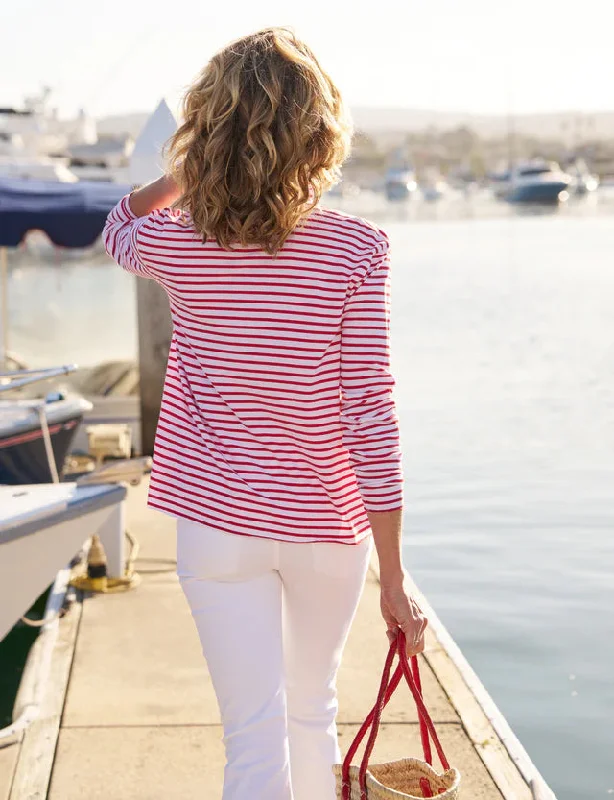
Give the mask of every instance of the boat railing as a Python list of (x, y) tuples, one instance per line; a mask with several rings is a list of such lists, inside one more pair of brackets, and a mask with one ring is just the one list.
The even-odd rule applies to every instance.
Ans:
[(27, 369), (3, 372), (0, 372), (0, 393), (16, 389), (37, 382), (70, 374), (74, 372), (79, 368), (76, 364), (57, 367), (37, 369)]

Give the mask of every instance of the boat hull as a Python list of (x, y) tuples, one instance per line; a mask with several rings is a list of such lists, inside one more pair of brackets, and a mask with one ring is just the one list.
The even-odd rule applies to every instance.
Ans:
[(506, 192), (506, 200), (511, 203), (545, 205), (557, 205), (561, 200), (561, 194), (568, 189), (568, 183), (561, 181), (544, 182), (530, 184), (513, 186)]
[[(41, 426), (34, 425), (13, 435), (0, 437), (0, 484), (14, 485), (52, 482), (52, 477), (47, 458)], [(77, 430), (83, 419), (84, 414), (80, 413), (48, 426), (56, 464), (60, 473), (65, 459), (69, 452)]]
[[(115, 560), (123, 564), (123, 514), (122, 505), (126, 495), (125, 487), (118, 485), (85, 487), (74, 489), (74, 484), (58, 484), (48, 487), (23, 487), (23, 491), (6, 489), (0, 492), (0, 630), (1, 641), (18, 620), (30, 607), (41, 593), (53, 582), (58, 571), (64, 568), (81, 549), (87, 538), (97, 532), (109, 556), (115, 552)], [(30, 508), (26, 497), (24, 513), (17, 511), (10, 519), (4, 520), (3, 515), (10, 512), (10, 491), (34, 497)], [(110, 574), (117, 575), (117, 565), (112, 572), (109, 558)], [(36, 503), (39, 494), (43, 495), (37, 508)], [(54, 492), (58, 493), (58, 501), (54, 501)]]
[(386, 198), (390, 201), (401, 201), (409, 199), (414, 191), (411, 188), (404, 184), (398, 183), (386, 183), (385, 190)]

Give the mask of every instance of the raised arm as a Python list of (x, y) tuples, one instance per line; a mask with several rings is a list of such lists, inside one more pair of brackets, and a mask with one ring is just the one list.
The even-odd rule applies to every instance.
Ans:
[(341, 418), (344, 442), (347, 448), (371, 526), (380, 566), (381, 606), (389, 637), (394, 637), (399, 627), (405, 632), (409, 654), (414, 654), (423, 650), (426, 621), (416, 603), (406, 590), (402, 556), (402, 530), (403, 480), (398, 420), (393, 394), (394, 382), (390, 367), (390, 266), (388, 239), (382, 239), (376, 246), (366, 273), (358, 278), (345, 305), (342, 323), (341, 354)]
[(102, 235), (104, 246), (110, 256), (125, 269), (143, 277), (151, 276), (139, 253), (137, 238), (138, 231), (147, 221), (152, 212), (171, 206), (179, 196), (179, 191), (172, 178), (166, 175), (124, 197), (110, 212)]

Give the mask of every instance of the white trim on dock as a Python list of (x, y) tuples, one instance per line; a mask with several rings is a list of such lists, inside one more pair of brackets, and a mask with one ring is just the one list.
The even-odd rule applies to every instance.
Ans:
[[(72, 603), (68, 612), (62, 619), (55, 618), (55, 636), (52, 651), (49, 655), (49, 667), (42, 695), (39, 698), (41, 702), (37, 715), (23, 734), (8, 800), (44, 800), (47, 795), (52, 772), (65, 698), (71, 672), (82, 608), (82, 603), (78, 600)], [(18, 693), (18, 699), (22, 694), (23, 681)], [(68, 576), (62, 576), (62, 581), (68, 580)], [(70, 572), (64, 569), (61, 574)]]
[(47, 686), (52, 656), (57, 639), (60, 613), (65, 602), (70, 576), (70, 569), (64, 569), (58, 573), (47, 600), (41, 629), (29, 652), (21, 679), (13, 710), (13, 722), (8, 726), (0, 730), (0, 747), (22, 738), (25, 731), (34, 720), (38, 718)]

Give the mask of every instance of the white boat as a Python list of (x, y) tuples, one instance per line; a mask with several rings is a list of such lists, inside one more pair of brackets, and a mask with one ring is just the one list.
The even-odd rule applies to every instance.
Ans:
[(37, 598), (54, 580), (57, 573), (66, 566), (81, 549), (88, 538), (95, 533), (100, 537), (107, 555), (109, 576), (120, 577), (123, 573), (124, 501), (127, 489), (120, 484), (86, 485), (80, 486), (75, 483), (60, 484), (40, 484), (28, 486), (0, 486), (0, 641), (4, 638), (21, 616), (25, 614)]
[(52, 104), (53, 93), (50, 87), (44, 87), (39, 93), (24, 97), (22, 106), (0, 106), (0, 131), (4, 134), (0, 138), (0, 153), (17, 157), (21, 155), (34, 156), (44, 156), (66, 152), (68, 145), (96, 142), (98, 137), (96, 122), (82, 110), (72, 119), (61, 118)]
[(388, 169), (385, 179), (385, 191), (387, 199), (392, 201), (409, 199), (418, 187), (414, 170), (408, 167), (396, 168)]
[(435, 202), (442, 199), (451, 193), (451, 187), (436, 168), (430, 168), (425, 170), (422, 178), (419, 183), (420, 190), (423, 198), (426, 202)]
[(11, 157), (0, 157), (0, 178), (53, 181), (64, 182), (76, 182), (80, 179), (69, 169), (67, 160), (44, 157), (22, 157), (17, 158)]
[(129, 168), (130, 157), (134, 146), (134, 141), (130, 135), (105, 136), (93, 143), (87, 144), (77, 144), (69, 146), (68, 151), (70, 169), (80, 180), (93, 181), (109, 181), (126, 184), (130, 183)]
[(511, 203), (552, 205), (557, 204), (568, 196), (567, 192), (572, 182), (571, 176), (561, 170), (560, 166), (555, 161), (546, 161), (542, 159), (537, 159), (530, 161), (517, 163), (509, 170), (493, 177), (492, 187), (496, 196)]
[(21, 107), (0, 106), (0, 177), (69, 182), (80, 180), (111, 181), (121, 183), (128, 183), (128, 163), (134, 140), (128, 135), (107, 135), (99, 138), (96, 121), (82, 110), (72, 119), (62, 119), (51, 105), (52, 90), (45, 86), (40, 93), (24, 98)]

